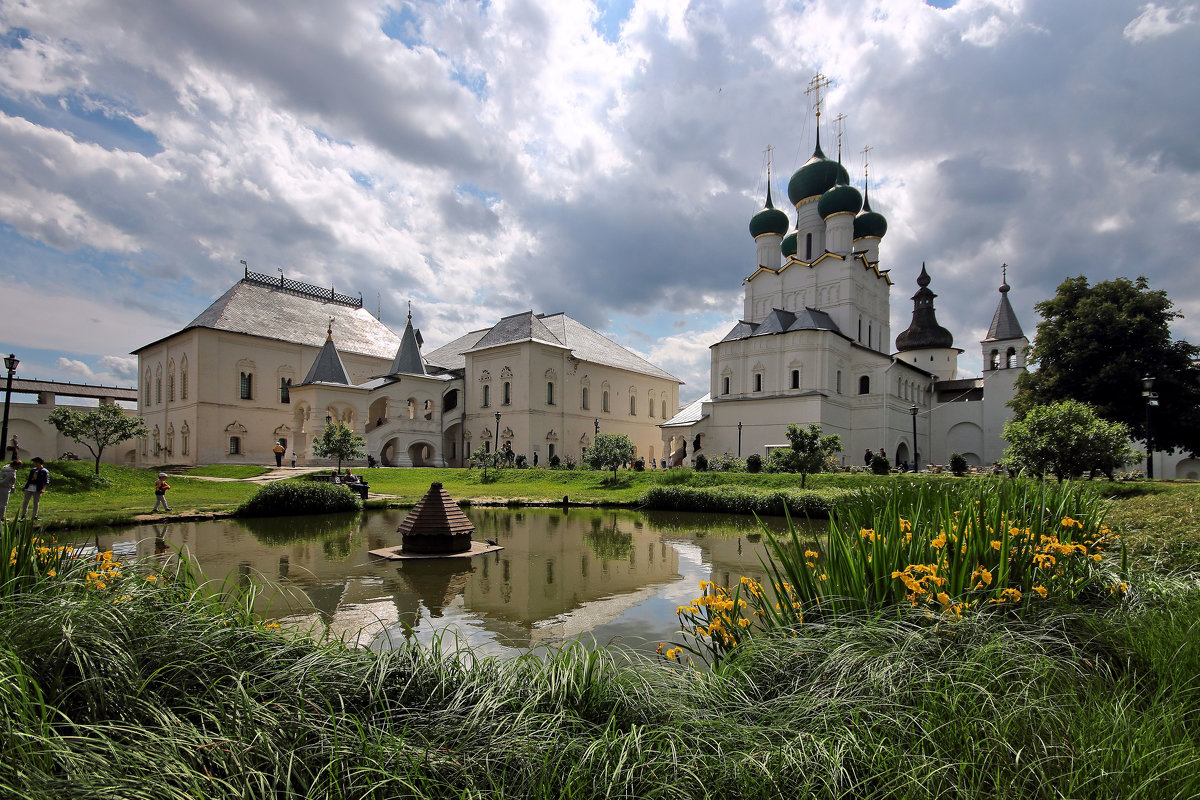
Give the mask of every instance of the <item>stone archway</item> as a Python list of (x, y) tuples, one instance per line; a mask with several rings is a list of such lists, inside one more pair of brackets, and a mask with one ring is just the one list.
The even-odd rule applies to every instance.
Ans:
[(436, 452), (431, 444), (424, 442), (413, 442), (407, 449), (407, 454), (412, 466), (417, 467), (424, 467), (435, 466), (434, 459)]
[(895, 460), (893, 466), (898, 466), (902, 464), (910, 462), (911, 458), (908, 444), (902, 441), (897, 445), (895, 453)]
[(396, 466), (397, 448), (398, 443), (396, 438), (391, 438), (381, 448), (379, 457), (381, 465), (387, 467)]

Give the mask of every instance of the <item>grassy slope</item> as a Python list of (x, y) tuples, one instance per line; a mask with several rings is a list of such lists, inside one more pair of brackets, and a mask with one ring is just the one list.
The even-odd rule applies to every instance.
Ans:
[[(47, 526), (59, 525), (80, 526), (129, 521), (136, 515), (150, 512), (155, 503), (154, 488), (157, 471), (101, 463), (101, 478), (106, 482), (97, 484), (93, 476), (94, 464), (81, 461), (50, 462), (51, 483), (41, 502), (40, 515)], [(254, 493), (258, 486), (249, 483), (207, 481), (172, 475), (167, 500), (175, 511), (229, 511)], [(21, 497), (13, 495), (18, 509)], [(15, 512), (10, 500), (9, 515)]]
[(1200, 735), (1194, 719), (1200, 700), (1200, 591), (1180, 590), (1171, 599), (1096, 616), (1055, 616), (1027, 623), (983, 617), (933, 626), (914, 618), (859, 620), (801, 627), (796, 637), (757, 640), (714, 674), (612, 651), (572, 648), (553, 656), (501, 661), (413, 646), (379, 654), (268, 629), (233, 606), (226, 614), (204, 606), (186, 584), (147, 583), (128, 570), (119, 583), (98, 591), (78, 575), (43, 581), (30, 596), (0, 602), (0, 704), (7, 737), (0, 737), (0, 795), (35, 799), (69, 797), (182, 798), (307, 797), (784, 798), (1114, 798), (1196, 797), (1200, 791)]

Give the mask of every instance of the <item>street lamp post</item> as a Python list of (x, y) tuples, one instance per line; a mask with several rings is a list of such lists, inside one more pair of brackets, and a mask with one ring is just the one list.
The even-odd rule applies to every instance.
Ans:
[(1147, 451), (1147, 465), (1146, 472), (1148, 480), (1153, 480), (1154, 476), (1153, 469), (1153, 455), (1154, 451), (1151, 408), (1158, 405), (1158, 394), (1152, 391), (1155, 378), (1148, 375), (1142, 378), (1143, 394), (1146, 399), (1145, 420)]
[(912, 417), (913, 445), (914, 472), (919, 472), (919, 463), (920, 459), (917, 444), (917, 420), (918, 408), (915, 404), (910, 407), (910, 413)]
[(743, 424), (740, 420), (737, 427), (738, 429), (738, 450), (737, 452), (738, 458), (741, 458), (742, 448), (742, 432)]
[(3, 449), (5, 455), (7, 454), (8, 440), (9, 415), (10, 409), (11, 387), (14, 372), (19, 364), (19, 361), (14, 354), (11, 354), (4, 358), (4, 365), (7, 371), (7, 375), (4, 401), (2, 431), (0, 431), (0, 449)]
[(495, 451), (498, 455), (499, 451), (499, 443), (500, 429), (499, 427), (501, 419), (501, 413), (496, 411), (495, 416), (496, 423), (495, 442)]

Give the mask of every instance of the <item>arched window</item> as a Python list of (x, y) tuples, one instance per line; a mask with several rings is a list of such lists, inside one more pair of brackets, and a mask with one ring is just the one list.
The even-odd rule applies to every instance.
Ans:
[(511, 381), (503, 381), (503, 396), (502, 405), (511, 405)]
[(761, 392), (763, 384), (763, 376), (760, 372), (754, 374), (754, 392)]
[(990, 352), (989, 363), (989, 369), (994, 370), (999, 369), (1000, 359), (998, 350), (994, 350)]
[(805, 261), (811, 261), (813, 256), (813, 234), (809, 232), (806, 236), (806, 252)]
[(490, 406), (490, 386), (485, 384), (482, 388), (482, 399), (481, 406), (486, 407)]
[(180, 385), (181, 395), (181, 399), (185, 400), (188, 399), (188, 364), (185, 356), (181, 361), (181, 368), (180, 375), (181, 381)]
[(175, 365), (173, 360), (168, 363), (167, 378), (167, 394), (168, 402), (174, 402), (176, 398), (175, 393)]
[(667, 405), (666, 400), (661, 400), (661, 417), (666, 420), (667, 417)]
[(548, 381), (546, 385), (546, 401), (547, 405), (554, 405), (554, 385), (553, 381)]
[(636, 403), (637, 396), (631, 395), (629, 399), (629, 412), (631, 416), (636, 416), (637, 412)]
[(428, 399), (424, 401), (424, 419), (427, 421), (431, 421), (433, 417), (433, 411), (434, 405), (432, 400)]
[(722, 394), (727, 396), (730, 392), (730, 387), (731, 381), (730, 377), (727, 376), (722, 378)]
[(414, 420), (416, 416), (416, 411), (417, 405), (415, 399), (411, 397), (407, 399), (406, 407), (407, 415), (409, 420)]
[(155, 376), (155, 403), (159, 405), (162, 401), (162, 369), (160, 364), (156, 369)]
[(151, 385), (151, 372), (148, 367), (145, 372), (144, 381), (144, 403), (148, 406), (152, 403)]
[(605, 389), (602, 393), (602, 412), (608, 413), (610, 409), (609, 398), (609, 392)]
[(238, 436), (231, 436), (229, 439), (229, 455), (237, 455), (241, 453), (241, 438)]
[(292, 385), (292, 378), (280, 378), (280, 402), (284, 404), (290, 404), (290, 389)]
[(245, 400), (252, 399), (252, 373), (244, 372), (239, 372), (239, 398)]
[(835, 391), (838, 395), (842, 393), (842, 370), (837, 370), (835, 378)]
[(181, 454), (185, 456), (188, 455), (189, 445), (190, 428), (186, 420), (181, 427), (180, 433), (181, 437)]
[(581, 394), (581, 409), (586, 410), (590, 409), (589, 402), (589, 387), (582, 387)]
[(793, 369), (791, 372), (791, 389), (800, 389), (800, 369)]
[(861, 395), (870, 394), (870, 377), (865, 375), (860, 377), (859, 382), (859, 388), (858, 393)]
[(1014, 369), (1016, 365), (1016, 349), (1012, 347), (1009, 347), (1006, 353), (1006, 369)]

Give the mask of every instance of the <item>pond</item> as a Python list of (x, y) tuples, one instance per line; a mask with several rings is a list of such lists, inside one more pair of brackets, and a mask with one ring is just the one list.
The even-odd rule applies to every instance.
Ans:
[[(485, 654), (510, 655), (577, 638), (653, 651), (659, 643), (677, 638), (676, 607), (696, 597), (701, 579), (729, 586), (745, 575), (764, 580), (762, 529), (752, 517), (570, 508), (564, 509), (467, 509), (477, 540), (494, 539), (505, 549), (471, 558), (388, 561), (373, 558), (368, 551), (401, 544), (397, 530), (406, 510), (278, 519), (177, 522), (95, 533), (89, 542), (124, 557), (170, 559), (175, 552), (189, 552), (214, 586), (259, 585), (255, 611), (264, 617), (377, 648), (387, 648), (412, 636), (425, 643), (437, 636), (456, 638)], [(774, 530), (783, 530), (783, 520), (765, 521)]]

